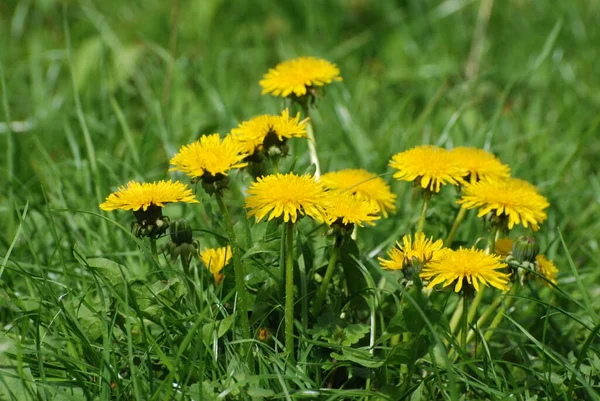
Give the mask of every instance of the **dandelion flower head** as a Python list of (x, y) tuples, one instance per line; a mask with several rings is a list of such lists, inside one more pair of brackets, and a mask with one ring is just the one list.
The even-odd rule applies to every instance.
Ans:
[(353, 224), (362, 227), (366, 224), (369, 225), (374, 225), (374, 221), (380, 219), (379, 213), (379, 209), (376, 205), (361, 198), (355, 196), (348, 192), (333, 191), (329, 193), (330, 199), (326, 207), (327, 218), (326, 220), (327, 224), (331, 225), (337, 222), (343, 225), (348, 225)]
[(495, 245), (495, 251), (494, 253), (500, 256), (505, 257), (512, 252), (513, 244), (513, 240), (506, 238), (500, 238), (496, 240)]
[(393, 175), (394, 178), (405, 181), (413, 181), (424, 189), (428, 189), (432, 192), (438, 193), (441, 186), (449, 183), (453, 185), (459, 185), (464, 183), (463, 179), (468, 173), (467, 169), (459, 164), (451, 154), (450, 152), (442, 148), (429, 145), (422, 145), (394, 155), (390, 161), (389, 165), (398, 171)]
[(420, 275), (421, 278), (430, 281), (427, 288), (431, 288), (438, 284), (442, 284), (445, 287), (455, 283), (454, 292), (459, 292), (463, 287), (465, 279), (476, 291), (480, 291), (480, 285), (490, 285), (503, 291), (508, 290), (509, 274), (499, 271), (507, 267), (500, 256), (496, 255), (489, 255), (484, 251), (473, 248), (469, 249), (460, 248), (457, 250), (448, 250), (443, 254), (441, 258), (433, 260), (425, 266)]
[(198, 203), (191, 189), (184, 184), (178, 181), (175, 182), (162, 180), (158, 182), (144, 183), (133, 181), (128, 182), (126, 187), (122, 186), (115, 192), (109, 195), (106, 199), (100, 206), (101, 210), (110, 211), (118, 209), (125, 210), (137, 211), (141, 209), (145, 212), (150, 206), (163, 207), (168, 203), (182, 202), (191, 203)]
[(169, 162), (173, 167), (168, 171), (181, 171), (194, 179), (199, 178), (210, 179), (221, 175), (226, 176), (231, 169), (242, 168), (248, 164), (242, 161), (248, 155), (243, 152), (243, 147), (230, 136), (221, 139), (218, 133), (209, 135), (204, 135), (198, 140), (188, 145), (184, 145), (180, 150)]
[(533, 230), (538, 230), (540, 225), (547, 217), (545, 210), (549, 205), (547, 199), (540, 194), (535, 186), (523, 180), (513, 178), (494, 182), (482, 181), (467, 185), (463, 189), (463, 197), (457, 202), (467, 209), (479, 208), (478, 218), (492, 212), (496, 216), (507, 219), (508, 228), (512, 229), (515, 224), (521, 224), (525, 227), (531, 226)]
[(306, 215), (319, 221), (326, 221), (326, 215), (325, 209), (329, 198), (323, 185), (310, 175), (282, 174), (278, 173), (259, 178), (251, 184), (248, 190), (245, 205), (248, 210), (248, 216), (254, 216), (258, 222), (268, 215), (268, 220), (282, 216), (285, 222), (295, 222), (300, 217)]
[(213, 275), (216, 285), (220, 284), (223, 278), (223, 274), (221, 272), (225, 266), (229, 263), (232, 255), (232, 251), (230, 245), (225, 247), (213, 248), (202, 250), (200, 254), (202, 260), (205, 265)]
[(275, 142), (275, 137), (281, 144), (290, 138), (297, 137), (302, 138), (307, 136), (306, 126), (307, 120), (300, 121), (300, 112), (294, 117), (290, 117), (288, 109), (285, 109), (281, 115), (263, 115), (255, 117), (242, 123), (231, 131), (231, 135), (236, 142), (240, 143), (243, 147), (244, 151), (251, 155), (258, 151), (262, 150), (266, 143), (270, 141)]
[(540, 274), (548, 279), (551, 283), (555, 285), (557, 284), (557, 280), (556, 275), (557, 277), (558, 270), (553, 261), (549, 260), (542, 254), (538, 254), (536, 257), (537, 267)]
[(322, 175), (319, 180), (328, 188), (332, 190), (339, 190), (348, 192), (377, 206), (377, 207), (384, 217), (388, 217), (388, 212), (394, 212), (396, 208), (395, 203), (397, 196), (391, 190), (390, 186), (381, 177), (362, 169), (345, 169), (340, 171), (330, 172)]
[(491, 181), (498, 180), (502, 180), (510, 177), (510, 167), (504, 164), (496, 157), (492, 154), (482, 149), (470, 147), (456, 147), (450, 151), (451, 154), (460, 165), (468, 171), (468, 180), (472, 183), (482, 180)]
[(386, 252), (389, 259), (378, 258), (383, 269), (396, 270), (400, 270), (413, 265), (415, 261), (423, 267), (432, 261), (440, 258), (445, 250), (442, 239), (434, 242), (432, 238), (426, 238), (424, 233), (419, 233), (414, 235), (414, 239), (408, 235), (403, 236), (402, 243), (397, 242), (395, 247)]
[(341, 81), (340, 71), (337, 66), (326, 60), (314, 57), (301, 57), (294, 59), (282, 62), (267, 72), (259, 83), (263, 89), (261, 94), (269, 94), (285, 97), (292, 95), (299, 97), (307, 94), (308, 88), (320, 86), (336, 81)]

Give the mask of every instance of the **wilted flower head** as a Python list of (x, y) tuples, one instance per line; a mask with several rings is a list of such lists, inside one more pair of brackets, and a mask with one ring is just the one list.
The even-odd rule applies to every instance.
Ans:
[(468, 175), (468, 170), (459, 164), (451, 154), (446, 149), (428, 145), (422, 145), (397, 154), (393, 156), (389, 163), (390, 166), (398, 171), (393, 175), (394, 178), (405, 181), (413, 181), (416, 185), (435, 193), (439, 192), (441, 186), (449, 183), (453, 185), (457, 185), (465, 183), (462, 177)]
[(200, 254), (202, 260), (205, 265), (213, 275), (215, 282), (217, 285), (221, 283), (224, 277), (221, 272), (225, 266), (229, 263), (232, 255), (232, 251), (230, 245), (225, 247), (213, 248), (202, 250)]
[(540, 274), (548, 279), (548, 281), (555, 285), (557, 284), (557, 277), (558, 270), (553, 261), (549, 260), (542, 254), (538, 254), (536, 257), (536, 263), (538, 271)]
[(381, 177), (362, 169), (345, 169), (340, 171), (330, 172), (322, 175), (319, 180), (329, 189), (348, 192), (375, 205), (385, 218), (388, 216), (388, 212), (394, 212), (396, 208), (395, 203), (397, 196), (391, 192), (391, 188)]
[(289, 60), (282, 62), (267, 72), (259, 83), (263, 89), (262, 94), (269, 94), (285, 97), (292, 95), (299, 97), (306, 95), (311, 89), (328, 84), (334, 81), (341, 81), (340, 72), (336, 65), (329, 62), (329, 61), (314, 57), (300, 57), (295, 59)]

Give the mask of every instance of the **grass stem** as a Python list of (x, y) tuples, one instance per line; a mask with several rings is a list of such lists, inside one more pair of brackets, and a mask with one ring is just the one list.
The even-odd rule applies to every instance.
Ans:
[(444, 242), (444, 246), (449, 247), (452, 243), (458, 230), (466, 215), (466, 209), (462, 207), (461, 207), (458, 212), (456, 216), (450, 231), (445, 241)]
[(285, 347), (291, 361), (295, 361), (294, 348), (294, 339), (293, 335), (294, 317), (294, 303), (293, 292), (294, 276), (293, 251), (294, 229), (294, 223), (290, 221), (285, 226), (285, 279)]
[(416, 234), (422, 233), (424, 228), (424, 224), (425, 222), (429, 199), (431, 198), (431, 193), (429, 190), (425, 189), (424, 191), (423, 189), (423, 203), (421, 211), (416, 230)]
[[(236, 285), (237, 299), (237, 306), (239, 314), (239, 319), (242, 330), (243, 337), (246, 341), (244, 347), (244, 355), (248, 355), (251, 358), (249, 351), (251, 337), (248, 316), (248, 300), (245, 285), (245, 274), (241, 259), (240, 249), (238, 246), (232, 221), (227, 207), (224, 201), (222, 192), (217, 191), (215, 195), (218, 204), (221, 211), (232, 251), (232, 255)], [(249, 365), (253, 372), (254, 363), (250, 359)]]
[(336, 243), (333, 247), (329, 260), (328, 266), (322, 283), (318, 291), (317, 298), (313, 306), (313, 315), (317, 315), (319, 312), (322, 306), (326, 296), (328, 288), (332, 278), (336, 263), (339, 258), (340, 254), (340, 247)]
[(309, 118), (306, 124), (308, 145), (311, 163), (315, 165), (315, 171), (314, 176), (318, 179), (321, 173), (320, 164), (317, 152), (316, 146), (315, 133), (312, 121), (309, 117), (309, 110), (307, 105), (302, 106), (305, 118)]

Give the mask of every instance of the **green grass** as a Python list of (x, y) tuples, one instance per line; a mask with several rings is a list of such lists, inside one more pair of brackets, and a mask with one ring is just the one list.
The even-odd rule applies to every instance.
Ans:
[[(488, 21), (481, 11), (492, 1), (446, 0), (229, 1), (42, 1), (11, 0), (0, 4), (0, 246), (0, 400), (211, 400), (215, 399), (424, 400), (600, 400), (600, 300), (600, 177), (598, 169), (600, 142), (599, 4), (592, 2), (495, 1)], [(456, 359), (443, 341), (455, 341), (444, 328), (459, 297), (447, 292), (436, 292), (428, 299), (398, 283), (397, 276), (380, 270), (377, 260), (401, 235), (413, 231), (421, 204), (407, 183), (391, 182), (398, 197), (398, 213), (359, 233), (356, 249), (345, 249), (330, 294), (328, 313), (315, 320), (308, 312), (315, 291), (314, 272), (324, 273), (330, 240), (313, 223), (301, 222), (297, 241), (297, 364), (291, 364), (280, 351), (283, 346), (283, 299), (280, 295), (280, 226), (245, 221), (241, 191), (252, 181), (246, 174), (234, 174), (226, 198), (250, 274), (246, 284), (253, 296), (252, 329), (267, 328), (274, 334), (268, 342), (252, 341), (256, 365), (254, 374), (240, 351), (240, 327), (236, 327), (233, 270), (227, 272), (224, 286), (215, 291), (210, 274), (199, 263), (194, 280), (196, 291), (190, 294), (180, 265), (152, 259), (148, 245), (129, 234), (130, 213), (102, 213), (97, 205), (118, 186), (132, 179), (150, 181), (178, 175), (166, 172), (170, 156), (203, 133), (226, 132), (253, 115), (280, 112), (282, 100), (260, 94), (259, 78), (280, 60), (311, 54), (328, 59), (340, 67), (344, 81), (328, 86), (313, 115), (319, 154), (324, 171), (360, 166), (392, 180), (386, 163), (393, 154), (422, 143), (447, 147), (467, 145), (487, 148), (511, 166), (512, 174), (536, 184), (552, 205), (537, 237), (543, 251), (560, 269), (557, 289), (528, 281), (489, 342), (482, 343), (484, 328), (475, 335), (484, 352), (477, 356), (458, 348)], [(223, 245), (227, 237), (215, 201), (197, 189), (202, 205), (169, 205), (166, 210), (171, 219), (183, 216), (191, 222), (202, 247)], [(424, 231), (441, 239), (449, 230), (456, 211), (450, 189), (432, 203)], [(282, 167), (300, 172), (310, 168), (306, 145), (298, 140)], [(470, 244), (487, 233), (472, 213), (458, 232), (457, 242)], [(395, 311), (411, 318), (410, 341), (392, 347), (390, 332), (407, 332)], [(500, 295), (487, 291), (482, 310)], [(470, 58), (477, 71), (464, 72)]]

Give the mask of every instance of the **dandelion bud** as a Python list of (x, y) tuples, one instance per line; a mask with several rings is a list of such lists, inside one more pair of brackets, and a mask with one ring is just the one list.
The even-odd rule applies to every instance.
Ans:
[(172, 242), (178, 245), (185, 243), (192, 243), (193, 238), (191, 229), (188, 222), (184, 218), (180, 218), (170, 225), (169, 231)]
[(513, 257), (520, 262), (534, 262), (540, 250), (539, 246), (533, 237), (521, 236), (513, 243)]

